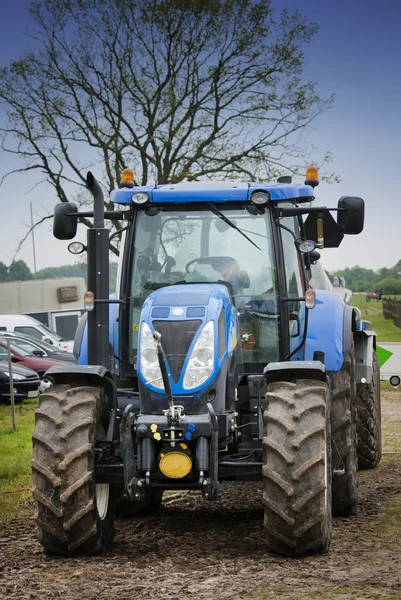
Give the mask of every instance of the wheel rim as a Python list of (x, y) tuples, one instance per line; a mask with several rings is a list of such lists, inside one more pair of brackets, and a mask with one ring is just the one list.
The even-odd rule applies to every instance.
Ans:
[(104, 520), (107, 514), (109, 501), (109, 497), (110, 485), (103, 483), (101, 484), (96, 484), (96, 491), (95, 489), (96, 497), (96, 505), (98, 514), (100, 519)]
[[(99, 518), (103, 521), (106, 517), (108, 510), (109, 503), (110, 485), (106, 483), (102, 483), (100, 484), (96, 484), (95, 486), (96, 506)], [(102, 425), (98, 424), (96, 428), (96, 438), (104, 437), (105, 431)]]

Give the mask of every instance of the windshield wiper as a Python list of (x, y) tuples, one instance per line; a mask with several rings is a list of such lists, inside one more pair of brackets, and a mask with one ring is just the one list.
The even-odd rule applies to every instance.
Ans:
[(226, 217), (226, 215), (220, 211), (217, 207), (210, 203), (206, 203), (214, 214), (215, 214), (231, 227), (238, 231), (238, 232), (254, 246), (260, 251), (261, 251), (260, 247), (249, 238), (236, 224)]

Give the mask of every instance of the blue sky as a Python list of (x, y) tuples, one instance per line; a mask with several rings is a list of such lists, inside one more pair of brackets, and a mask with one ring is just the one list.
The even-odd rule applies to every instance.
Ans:
[[(401, 257), (401, 222), (399, 174), (401, 167), (401, 0), (272, 0), (276, 8), (296, 9), (320, 25), (319, 33), (305, 50), (306, 63), (304, 72), (305, 78), (317, 81), (319, 94), (326, 96), (336, 93), (335, 107), (321, 115), (310, 127), (307, 137), (308, 143), (317, 147), (316, 157), (323, 156), (326, 150), (332, 151), (333, 159), (331, 169), (341, 176), (341, 184), (327, 185), (323, 184), (317, 188), (317, 203), (335, 207), (339, 197), (345, 195), (359, 195), (366, 201), (365, 231), (359, 236), (347, 236), (338, 250), (326, 250), (323, 254), (325, 268), (332, 270), (357, 265), (374, 269), (395, 264)], [(29, 218), (29, 202), (33, 203), (35, 217), (42, 216), (51, 210), (56, 201), (52, 190), (44, 185), (31, 190), (36, 182), (26, 175), (6, 181), (0, 189), (0, 203), (3, 217), (0, 222), (1, 253), (0, 260), (8, 264), (12, 258), (19, 239), (24, 235)], [(18, 57), (29, 42), (24, 34), (30, 22), (26, 14), (28, 0), (14, 0), (2, 14), (0, 25), (0, 64), (5, 64), (12, 58)], [(50, 222), (45, 222), (36, 233), (37, 268), (72, 263), (74, 258), (66, 251), (67, 244), (53, 239)], [(31, 242), (27, 242), (18, 256), (33, 267)], [(6, 171), (11, 164), (10, 157), (0, 154), (0, 172)], [(4, 113), (4, 107), (0, 106), (0, 121)]]

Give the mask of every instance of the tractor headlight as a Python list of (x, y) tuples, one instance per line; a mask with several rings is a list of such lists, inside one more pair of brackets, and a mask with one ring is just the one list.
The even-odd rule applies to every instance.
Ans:
[(186, 370), (183, 385), (184, 389), (192, 389), (198, 387), (207, 381), (212, 375), (214, 368), (214, 360), (215, 356), (214, 345), (214, 322), (210, 321), (203, 329), (199, 336), (191, 354)]
[(136, 204), (142, 204), (146, 203), (149, 199), (149, 197), (147, 193), (143, 192), (136, 192), (138, 193), (134, 193), (131, 197), (132, 202), (133, 202)]
[(139, 341), (140, 369), (142, 374), (145, 379), (147, 384), (159, 389), (164, 390), (164, 386), (152, 333), (147, 323), (143, 322), (141, 326), (141, 331)]
[(251, 196), (251, 201), (255, 204), (259, 205), (263, 205), (267, 203), (270, 199), (270, 194), (267, 192), (259, 191), (255, 191)]

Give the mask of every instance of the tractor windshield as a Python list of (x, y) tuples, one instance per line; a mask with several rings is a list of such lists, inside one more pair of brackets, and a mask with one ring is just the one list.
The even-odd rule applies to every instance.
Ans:
[(230, 284), (238, 312), (244, 365), (247, 372), (256, 372), (268, 362), (278, 360), (278, 313), (276, 295), (276, 277), (272, 252), (269, 213), (264, 209), (248, 206), (223, 207), (215, 210), (213, 206), (190, 207), (180, 210), (175, 205), (161, 208), (151, 207), (139, 214), (136, 222), (131, 297), (131, 361), (135, 366), (136, 360), (137, 336), (140, 314), (144, 300), (152, 291), (165, 286), (181, 283), (225, 282)]

